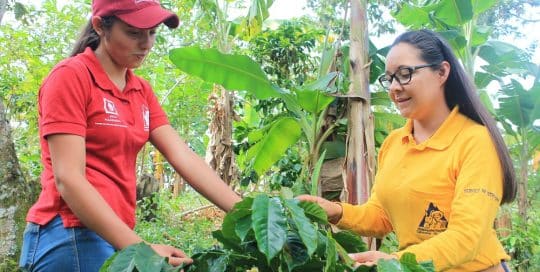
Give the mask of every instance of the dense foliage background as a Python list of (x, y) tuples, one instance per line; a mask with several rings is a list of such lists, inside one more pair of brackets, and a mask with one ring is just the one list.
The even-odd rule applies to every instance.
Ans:
[[(154, 50), (145, 63), (136, 73), (150, 81), (174, 127), (196, 152), (204, 157), (215, 129), (212, 117), (219, 107), (221, 86), (176, 64), (180, 60), (168, 54), (175, 48), (218, 49), (222, 53), (248, 56), (259, 66), (273, 86), (296, 93), (298, 107), (292, 107), (290, 99), (277, 94), (242, 91), (227, 92), (232, 96), (232, 152), (236, 160), (230, 185), (245, 196), (260, 192), (272, 193), (284, 186), (300, 191), (324, 190), (329, 198), (336, 198), (335, 191), (317, 188), (318, 184), (311, 182), (320, 154), (326, 149), (324, 158), (328, 161), (343, 157), (347, 121), (343, 114), (345, 99), (330, 99), (323, 105), (304, 99), (318, 93), (340, 94), (348, 88), (349, 0), (310, 0), (306, 2), (311, 15), (285, 20), (269, 20), (268, 8), (274, 1), (164, 0), (162, 4), (179, 14), (182, 27), (172, 31), (161, 27)], [(521, 16), (540, 8), (538, 1), (486, 0), (455, 1), (447, 0), (413, 0), (409, 1), (367, 1), (371, 64), (370, 85), (372, 109), (375, 117), (375, 138), (377, 147), (389, 132), (403, 123), (384, 92), (373, 80), (384, 71), (385, 40), (404, 29), (426, 27), (442, 33), (451, 43), (470, 75), (474, 77), (481, 97), (498, 121), (514, 160), (520, 183), (518, 199), (512, 204), (503, 206), (496, 228), (506, 249), (513, 257), (511, 264), (517, 271), (532, 271), (540, 269), (540, 127), (540, 75), (538, 61), (531, 58), (538, 41), (532, 41), (522, 49), (500, 40), (510, 37), (520, 38), (527, 34), (520, 31), (528, 24), (537, 23), (540, 17)], [(18, 205), (27, 206), (33, 202), (39, 189), (40, 159), (36, 104), (39, 85), (55, 63), (68, 56), (80, 30), (89, 18), (90, 1), (78, 0), (60, 3), (54, 0), (28, 2), (0, 1), (0, 101), (10, 128), (25, 187), (20, 187), (26, 197), (18, 197)], [(147, 241), (175, 244), (190, 254), (216, 243), (209, 234), (221, 225), (223, 213), (196, 194), (164, 161), (160, 154), (149, 145), (141, 151), (137, 167), (141, 183), (137, 231)], [(0, 265), (0, 271), (12, 271), (16, 261), (18, 248), (14, 248)], [(397, 243), (391, 235), (383, 243), (384, 250), (393, 251)], [(2, 189), (0, 198), (2, 205), (17, 195)], [(21, 230), (25, 218), (18, 216), (15, 220)], [(281, 137), (276, 131), (293, 131), (288, 137)], [(9, 180), (0, 180), (0, 187), (9, 184)], [(0, 206), (0, 219), (7, 206)], [(239, 58), (232, 58), (231, 63), (241, 63)], [(325, 130), (329, 133), (311, 133)], [(230, 14), (243, 14), (235, 18)]]

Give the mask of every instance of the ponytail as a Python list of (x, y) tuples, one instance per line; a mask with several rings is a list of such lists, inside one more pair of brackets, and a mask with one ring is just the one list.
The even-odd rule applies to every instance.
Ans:
[[(76, 41), (72, 51), (70, 55), (71, 57), (83, 52), (87, 48), (85, 47), (89, 47), (93, 50), (96, 50), (100, 43), (100, 38), (96, 31), (93, 29), (92, 20), (90, 18), (88, 22), (82, 31), (80, 35), (78, 40)], [(116, 20), (115, 16), (101, 17), (102, 25), (105, 30), (110, 30), (113, 24)]]

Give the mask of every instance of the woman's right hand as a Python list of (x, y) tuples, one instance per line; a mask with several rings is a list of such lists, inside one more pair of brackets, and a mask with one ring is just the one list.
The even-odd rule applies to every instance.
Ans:
[(310, 195), (298, 195), (300, 196), (295, 197), (301, 201), (304, 201), (316, 203), (320, 205), (326, 213), (328, 217), (329, 222), (333, 224), (336, 224), (341, 219), (342, 215), (342, 210), (343, 212), (341, 205), (335, 202), (332, 202), (321, 197), (314, 196)]
[(168, 245), (158, 244), (150, 244), (150, 245), (155, 252), (159, 255), (163, 257), (168, 257), (169, 259), (169, 263), (173, 266), (178, 266), (184, 263), (186, 264), (190, 264), (194, 261), (190, 258), (181, 250)]

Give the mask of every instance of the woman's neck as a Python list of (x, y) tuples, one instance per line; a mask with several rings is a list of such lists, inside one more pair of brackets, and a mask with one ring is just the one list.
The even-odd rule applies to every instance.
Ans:
[(111, 81), (115, 84), (119, 91), (123, 91), (126, 84), (126, 78), (127, 68), (119, 66), (101, 46), (100, 46), (95, 50), (95, 54), (101, 65)]
[(413, 119), (413, 136), (416, 142), (421, 143), (425, 141), (431, 137), (437, 131), (447, 118), (450, 114), (451, 110), (447, 106), (441, 107), (434, 111), (429, 114), (429, 116), (423, 119)]

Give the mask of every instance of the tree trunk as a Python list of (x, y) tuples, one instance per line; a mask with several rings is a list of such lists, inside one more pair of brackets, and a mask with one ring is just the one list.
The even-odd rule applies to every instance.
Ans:
[(238, 175), (235, 160), (232, 143), (232, 124), (234, 116), (233, 109), (233, 98), (229, 91), (218, 85), (214, 85), (214, 90), (209, 99), (211, 107), (209, 113), (211, 117), (211, 121), (209, 125), (210, 140), (207, 148), (206, 157), (207, 162), (229, 186), (233, 180), (237, 180)]
[(0, 183), (0, 264), (9, 258), (14, 258), (18, 255), (18, 250), (25, 224), (25, 217), (27, 210), (33, 199), (32, 186), (26, 182), (21, 172), (12, 139), (9, 123), (6, 117), (3, 103), (0, 99), (0, 151)]
[(375, 148), (373, 121), (370, 105), (369, 82), (369, 70), (368, 55), (369, 43), (367, 27), (366, 8), (366, 4), (365, 0), (351, 0), (351, 25), (350, 38), (351, 44), (350, 48), (351, 82), (348, 96), (350, 97), (348, 105), (348, 119), (347, 152), (345, 165), (346, 177), (346, 185), (347, 197), (346, 201), (353, 204), (360, 204), (366, 202), (369, 196), (370, 191), (374, 176), (375, 156)]
[[(529, 176), (528, 172), (529, 162), (531, 157), (523, 155), (520, 159), (521, 160), (520, 164), (518, 182), (517, 199), (518, 197), (518, 211), (521, 218), (527, 221), (529, 203), (527, 195), (528, 189), (528, 176)], [(522, 154), (528, 154), (527, 149), (528, 151), (528, 143), (525, 139), (524, 141), (522, 150)]]
[(7, 0), (0, 0), (0, 23), (1, 23), (6, 10), (7, 10)]
[(500, 211), (498, 216), (495, 221), (495, 228), (497, 231), (500, 238), (505, 238), (509, 236), (511, 234), (512, 230), (512, 226), (511, 213), (506, 209), (502, 208)]

